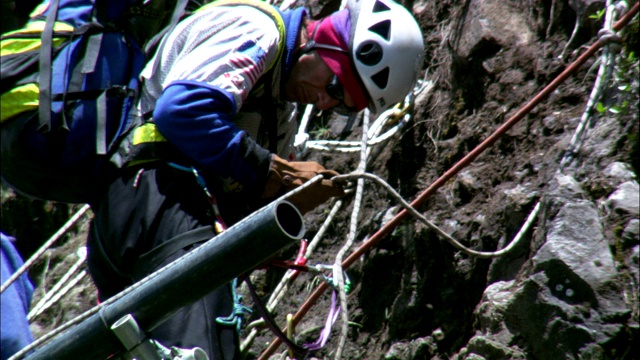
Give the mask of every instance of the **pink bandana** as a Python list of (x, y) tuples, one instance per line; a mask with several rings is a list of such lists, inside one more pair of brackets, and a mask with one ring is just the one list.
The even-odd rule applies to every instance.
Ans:
[[(318, 44), (336, 46), (344, 50), (345, 52), (334, 50), (319, 48), (313, 48), (320, 56), (327, 65), (337, 76), (344, 89), (351, 97), (358, 111), (363, 109), (368, 106), (367, 96), (360, 85), (355, 74), (355, 70), (351, 65), (348, 53), (348, 42), (350, 27), (350, 21), (348, 9), (344, 9), (320, 21), (313, 40)], [(307, 30), (310, 37), (313, 33), (318, 22), (316, 21), (308, 24)]]

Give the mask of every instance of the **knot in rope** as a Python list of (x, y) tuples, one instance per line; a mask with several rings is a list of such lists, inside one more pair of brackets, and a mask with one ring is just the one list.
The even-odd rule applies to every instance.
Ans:
[(622, 38), (618, 34), (613, 31), (609, 29), (602, 29), (598, 31), (598, 41), (604, 45), (609, 45), (609, 49), (614, 52), (618, 52), (621, 50)]
[(241, 303), (242, 297), (237, 294), (236, 290), (237, 279), (234, 279), (231, 284), (231, 290), (234, 304), (232, 311), (230, 315), (226, 317), (216, 317), (216, 323), (226, 326), (236, 326), (236, 331), (240, 334), (245, 315), (250, 315), (254, 312), (250, 308), (246, 306)]

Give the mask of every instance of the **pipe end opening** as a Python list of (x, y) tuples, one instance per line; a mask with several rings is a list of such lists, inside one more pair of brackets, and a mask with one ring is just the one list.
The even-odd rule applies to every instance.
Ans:
[(294, 205), (287, 201), (283, 201), (276, 206), (276, 215), (278, 222), (281, 227), (287, 234), (293, 238), (298, 239), (302, 238), (305, 232), (303, 220), (302, 216), (298, 209)]

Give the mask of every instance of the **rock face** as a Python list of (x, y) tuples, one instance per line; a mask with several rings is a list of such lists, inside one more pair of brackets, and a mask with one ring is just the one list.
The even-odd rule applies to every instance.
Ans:
[[(490, 358), (497, 349), (505, 354), (521, 354), (522, 349), (513, 343), (518, 337), (529, 345), (531, 356), (543, 359), (574, 359), (600, 357), (605, 353), (602, 347), (616, 341), (623, 331), (624, 324), (631, 319), (631, 309), (627, 306), (620, 284), (620, 275), (614, 265), (614, 261), (609, 245), (604, 236), (601, 220), (594, 204), (580, 198), (583, 193), (574, 179), (563, 175), (554, 179), (558, 188), (548, 194), (544, 206), (558, 208), (557, 215), (547, 219), (544, 242), (531, 258), (531, 269), (521, 273), (522, 281), (496, 282), (486, 289), (481, 302), (476, 309), (476, 316), (481, 324), (481, 331), (470, 340), (467, 352)], [(485, 344), (479, 348), (478, 343)]]
[[(341, 358), (405, 360), (420, 359), (635, 359), (640, 351), (640, 321), (639, 278), (640, 229), (638, 173), (640, 169), (638, 95), (639, 62), (629, 54), (640, 47), (637, 18), (623, 30), (611, 77), (602, 85), (601, 107), (584, 116), (600, 62), (596, 54), (482, 154), (439, 189), (417, 210), (468, 248), (491, 253), (517, 241), (510, 252), (494, 258), (477, 258), (458, 250), (417, 219), (406, 220), (345, 271), (353, 283), (348, 298), (349, 327)], [(424, 32), (426, 48), (425, 73), (433, 87), (416, 95), (413, 120), (401, 133), (371, 151), (375, 156), (366, 170), (382, 177), (407, 200), (412, 200), (495, 131), (562, 72), (595, 38), (604, 21), (595, 13), (604, 8), (604, 1), (588, 0), (499, 1), (495, 0), (403, 1), (412, 9)], [(367, 183), (361, 206), (355, 246), (360, 246), (401, 210), (398, 202), (381, 188)], [(95, 304), (92, 285), (86, 278), (82, 288), (34, 321), (34, 328), (39, 336)], [(332, 264), (349, 234), (353, 197), (346, 197), (338, 216), (330, 225), (309, 264)], [(48, 258), (30, 273), (39, 287), (35, 301), (65, 272), (70, 260), (63, 261), (84, 241), (82, 235), (51, 251)], [(36, 202), (38, 209), (18, 212), (8, 201), (20, 196), (3, 196), (3, 225), (19, 226), (21, 213), (29, 226), (35, 219), (52, 223), (53, 215), (68, 214), (70, 209)], [(287, 313), (295, 313), (309, 295), (315, 280), (311, 275), (303, 274), (275, 310), (275, 321), (284, 325)], [(331, 301), (325, 294), (297, 326), (299, 343), (314, 341), (325, 324)], [(362, 121), (347, 125), (347, 119), (323, 113), (313, 119), (329, 138), (361, 141)], [(360, 153), (308, 153), (304, 156), (344, 174), (355, 171)], [(315, 236), (329, 212), (329, 204), (305, 215), (309, 240)], [(337, 320), (326, 347), (312, 354), (318, 358), (333, 359), (339, 347), (341, 319)], [(266, 297), (282, 273), (274, 269), (253, 273)], [(247, 359), (258, 358), (275, 336), (263, 330), (247, 351)], [(338, 7), (338, 1), (304, 1), (314, 16)], [(296, 248), (282, 255), (295, 257)], [(86, 224), (75, 229), (80, 233), (86, 231)]]
[[(531, 213), (538, 210), (533, 229), (525, 230), (519, 243), (509, 253), (489, 261), (475, 259), (440, 244), (435, 234), (418, 226), (402, 229), (411, 233), (394, 247), (375, 251), (364, 268), (360, 304), (365, 314), (357, 314), (371, 327), (379, 329), (385, 342), (390, 343), (384, 359), (454, 358), (459, 359), (632, 359), (638, 336), (638, 218), (637, 145), (638, 113), (631, 109), (623, 121), (610, 114), (598, 114), (588, 121), (586, 133), (576, 141), (574, 132), (584, 120), (582, 114), (591, 89), (570, 81), (506, 135), (476, 163), (465, 168), (429, 202), (425, 214), (467, 245), (484, 251), (504, 247), (516, 236)], [(438, 154), (427, 159), (417, 179), (434, 179), (474, 147), (510, 115), (535, 93), (537, 84), (548, 81), (564, 67), (557, 59), (569, 40), (553, 30), (565, 27), (567, 38), (573, 31), (574, 22), (541, 16), (546, 11), (570, 13), (585, 26), (588, 16), (604, 6), (602, 2), (555, 2), (532, 8), (522, 3), (472, 0), (457, 8), (447, 39), (453, 64), (446, 72), (452, 80), (450, 92), (437, 92), (423, 98), (425, 115), (441, 120), (433, 148)], [(367, 300), (376, 294), (383, 297), (376, 304), (390, 307), (388, 321), (379, 326), (372, 322)], [(399, 293), (392, 300), (366, 289), (383, 280), (398, 284), (387, 291)], [(367, 272), (384, 265), (395, 277), (369, 279)], [(446, 116), (439, 112), (438, 100), (450, 105)], [(430, 343), (418, 356), (418, 344)], [(563, 157), (571, 159), (564, 168), (559, 168)], [(433, 135), (426, 129), (413, 137)], [(432, 336), (435, 329), (440, 330), (440, 338)], [(413, 333), (424, 336), (406, 340)], [(585, 37), (585, 27), (576, 36)]]

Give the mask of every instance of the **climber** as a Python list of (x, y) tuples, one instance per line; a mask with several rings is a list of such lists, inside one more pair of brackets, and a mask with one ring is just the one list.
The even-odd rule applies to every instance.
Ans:
[[(338, 173), (315, 162), (293, 161), (292, 138), (297, 129), (293, 116), (295, 103), (315, 105), (318, 109), (347, 113), (356, 112), (368, 107), (376, 114), (399, 102), (412, 90), (422, 63), (423, 38), (416, 21), (404, 7), (390, 0), (352, 0), (346, 8), (319, 20), (309, 19), (304, 8), (282, 11), (265, 9), (265, 3), (253, 0), (219, 0), (182, 20), (164, 39), (142, 73), (143, 87), (137, 110), (142, 117), (152, 119), (140, 128), (150, 125), (156, 153), (168, 154), (155, 161), (133, 157), (131, 165), (109, 187), (107, 193), (91, 205), (94, 213), (88, 238), (88, 264), (101, 300), (106, 300), (160, 267), (183, 255), (263, 205), (320, 174), (325, 178), (289, 199), (303, 214), (333, 197), (344, 196), (342, 185), (330, 180)], [(163, 345), (184, 348), (201, 347), (213, 359), (239, 359), (239, 336), (236, 326), (230, 326), (230, 314), (236, 314), (233, 289), (230, 284), (213, 291), (197, 302), (184, 308), (149, 333)], [(136, 154), (148, 154), (142, 147)]]

